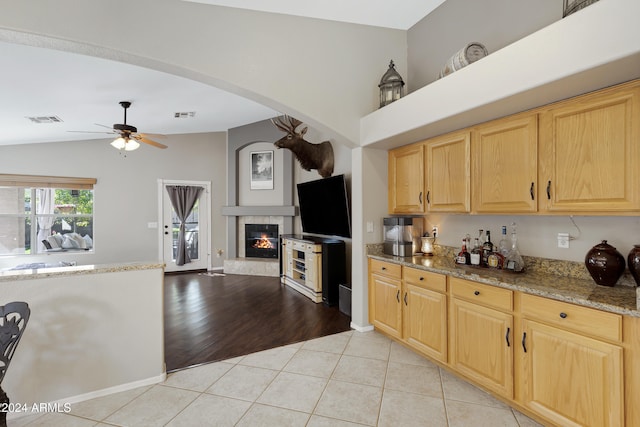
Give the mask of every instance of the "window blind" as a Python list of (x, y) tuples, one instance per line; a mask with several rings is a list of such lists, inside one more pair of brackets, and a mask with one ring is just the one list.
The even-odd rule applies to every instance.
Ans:
[(88, 189), (92, 189), (97, 182), (97, 179), (93, 178), (61, 177), (29, 175), (0, 174), (0, 187), (21, 187), (44, 188)]

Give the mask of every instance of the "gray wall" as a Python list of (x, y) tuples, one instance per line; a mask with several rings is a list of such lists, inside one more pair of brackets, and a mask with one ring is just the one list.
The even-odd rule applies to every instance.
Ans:
[(486, 0), (480, 1), (458, 0), (447, 0), (435, 10), (409, 29), (407, 34), (408, 52), (408, 91), (412, 92), (436, 80), (442, 68), (449, 58), (470, 42), (479, 42), (485, 45), (490, 54), (562, 18), (562, 0), (519, 1), (507, 0)]
[[(541, 0), (533, 2), (502, 0), (485, 0), (479, 3), (463, 0), (448, 0), (411, 28), (408, 32), (408, 84), (410, 91), (414, 91), (436, 80), (442, 67), (451, 56), (468, 43), (474, 41), (484, 43), (490, 54), (562, 18), (562, 0)], [(430, 230), (432, 225), (440, 225), (440, 243), (449, 246), (459, 246), (462, 238), (467, 232), (474, 238), (479, 228), (492, 230), (494, 242), (498, 242), (501, 226), (516, 222), (518, 226), (519, 244), (522, 253), (526, 255), (575, 261), (583, 261), (587, 251), (601, 240), (606, 239), (621, 252), (626, 255), (633, 245), (640, 242), (640, 221), (639, 217), (577, 216), (573, 217), (577, 228), (568, 216), (549, 216), (515, 215), (503, 216), (447, 215), (426, 215), (426, 229)], [(570, 249), (557, 248), (557, 232), (568, 232), (577, 239), (570, 241)], [(464, 96), (464, 94), (451, 94), (451, 96)]]
[[(65, 254), (51, 254), (34, 257), (0, 257), (0, 268), (27, 262), (52, 262), (74, 260), (80, 264), (96, 264), (159, 260), (158, 230), (147, 227), (149, 222), (158, 222), (158, 179), (212, 181), (212, 205), (211, 220), (212, 248), (225, 247), (226, 237), (225, 222), (220, 213), (226, 197), (226, 164), (225, 159), (226, 133), (207, 133), (203, 134), (172, 135), (162, 142), (169, 146), (166, 151), (143, 145), (140, 149), (123, 155), (109, 145), (110, 140), (96, 140), (4, 146), (0, 147), (0, 171), (5, 173), (98, 178), (95, 188), (94, 239), (95, 253)], [(214, 266), (223, 264), (221, 259), (213, 257)]]

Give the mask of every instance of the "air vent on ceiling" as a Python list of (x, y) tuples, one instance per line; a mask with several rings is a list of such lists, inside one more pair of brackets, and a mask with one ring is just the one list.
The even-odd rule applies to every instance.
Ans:
[(45, 123), (55, 123), (64, 122), (59, 117), (55, 116), (38, 116), (34, 117), (25, 117), (29, 120), (34, 123), (42, 124)]
[(174, 118), (192, 118), (195, 116), (196, 112), (192, 111), (190, 112), (175, 112), (174, 114)]

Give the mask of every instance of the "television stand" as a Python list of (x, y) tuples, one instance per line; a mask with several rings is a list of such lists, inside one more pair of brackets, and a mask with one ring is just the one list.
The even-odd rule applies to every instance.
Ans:
[(322, 302), (327, 305), (332, 306), (338, 303), (339, 284), (345, 284), (346, 276), (345, 244), (343, 240), (302, 235), (280, 235), (281, 248), (280, 255), (280, 275), (282, 283), (294, 289), (317, 303)]

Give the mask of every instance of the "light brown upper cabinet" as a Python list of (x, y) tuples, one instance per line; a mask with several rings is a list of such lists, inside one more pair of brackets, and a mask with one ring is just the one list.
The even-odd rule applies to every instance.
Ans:
[(425, 175), (424, 168), (424, 145), (420, 143), (402, 147), (389, 151), (388, 158), (388, 209), (390, 214), (401, 214), (424, 213), (425, 204), (424, 179)]
[(508, 117), (486, 123), (475, 128), (472, 133), (472, 172), (473, 194), (472, 211), (478, 213), (537, 212), (537, 158), (538, 130), (537, 114), (527, 114)]
[(632, 212), (640, 209), (640, 83), (637, 81), (558, 103), (541, 112), (540, 119), (539, 159), (540, 163), (539, 210), (543, 212), (596, 213)]
[(426, 141), (427, 189), (426, 197), (427, 212), (470, 212), (470, 130), (465, 130), (440, 136)]

